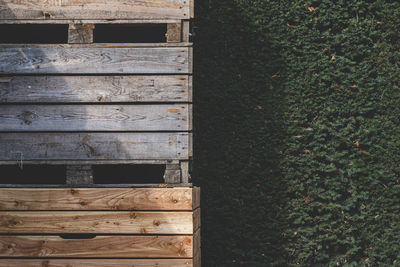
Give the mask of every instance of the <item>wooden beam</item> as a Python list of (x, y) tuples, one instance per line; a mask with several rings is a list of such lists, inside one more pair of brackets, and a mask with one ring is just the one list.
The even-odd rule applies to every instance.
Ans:
[(182, 41), (182, 24), (180, 23), (177, 23), (173, 24), (167, 24), (167, 34), (166, 32), (167, 42), (170, 43), (177, 43)]
[(118, 19), (139, 19), (143, 20), (154, 19), (188, 19), (191, 15), (191, 7), (192, 1), (182, 0), (165, 0), (161, 1), (147, 0), (136, 1), (122, 0), (79, 0), (73, 1), (69, 0), (59, 1), (52, 1), (34, 0), (26, 1), (2, 0), (2, 4), (3, 8), (0, 9), (0, 18), (17, 20), (24, 19), (38, 20), (59, 19), (105, 19), (109, 20)]
[(190, 212), (126, 212), (110, 211), (106, 212), (76, 211), (40, 211), (32, 212), (28, 211), (10, 212), (0, 212), (0, 233), (5, 234), (102, 234), (185, 234), (189, 235), (194, 233), (199, 227), (199, 213), (197, 208), (196, 213)]
[(186, 21), (182, 21), (182, 42), (190, 42), (190, 21), (184, 20)]
[(149, 132), (127, 133), (118, 133), (0, 133), (0, 161), (7, 161), (14, 162), (24, 160), (44, 160), (48, 161), (67, 160), (113, 160), (170, 159), (184, 160), (189, 158), (189, 151), (188, 146), (189, 138), (188, 133), (174, 133), (170, 132), (154, 133)]
[(114, 267), (149, 267), (153, 266), (162, 267), (193, 267), (193, 259), (0, 259), (0, 267), (40, 267), (38, 266), (47, 267)]
[(81, 48), (64, 48), (56, 46), (52, 47), (41, 47), (21, 48), (13, 47), (5, 48), (0, 47), (0, 73), (5, 74), (108, 74), (160, 74), (187, 74), (192, 72), (191, 64), (192, 49), (188, 47), (166, 47), (144, 48), (114, 47), (110, 44), (108, 48), (94, 48), (89, 49)]
[(191, 211), (199, 207), (200, 204), (198, 188), (190, 188), (179, 187), (175, 188), (72, 188), (0, 188), (0, 210), (7, 211), (13, 210), (28, 211), (58, 210), (67, 211), (92, 210), (148, 210)]
[(164, 179), (165, 183), (170, 184), (177, 184), (181, 182), (181, 176), (180, 165), (179, 163), (177, 164), (166, 164), (166, 168), (164, 176)]
[(189, 161), (181, 161), (180, 164), (181, 173), (182, 181), (180, 182), (184, 183), (188, 183), (190, 182), (189, 165)]
[(5, 103), (79, 103), (83, 102), (87, 103), (138, 102), (192, 102), (191, 92), (192, 82), (191, 76), (183, 75), (171, 75), (163, 76), (147, 75), (145, 76), (20, 76), (0, 77), (0, 102)]
[(4, 105), (0, 106), (0, 131), (61, 131), (65, 132), (78, 131), (183, 131), (187, 131), (191, 130), (191, 105), (185, 104), (154, 104), (150, 105)]
[(91, 165), (67, 165), (66, 168), (66, 184), (69, 185), (73, 186), (78, 185), (84, 185), (93, 184), (93, 170)]
[(68, 43), (71, 44), (89, 44), (93, 43), (94, 38), (93, 35), (93, 31), (95, 27), (94, 24), (69, 24), (68, 35)]
[(193, 236), (99, 236), (89, 239), (66, 239), (56, 236), (0, 236), (0, 257), (8, 257), (13, 258), (17, 257), (66, 258), (76, 257), (83, 258), (105, 257), (106, 258), (132, 258), (136, 257), (145, 258), (191, 258), (193, 255)]

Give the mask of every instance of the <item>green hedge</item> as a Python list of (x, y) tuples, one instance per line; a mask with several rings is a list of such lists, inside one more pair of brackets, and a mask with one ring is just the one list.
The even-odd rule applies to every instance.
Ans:
[(202, 249), (204, 266), (400, 266), (400, 2), (385, 0), (365, 1), (331, 0), (310, 1), (298, 0), (198, 0), (196, 4), (195, 75), (195, 145), (194, 182), (202, 187)]

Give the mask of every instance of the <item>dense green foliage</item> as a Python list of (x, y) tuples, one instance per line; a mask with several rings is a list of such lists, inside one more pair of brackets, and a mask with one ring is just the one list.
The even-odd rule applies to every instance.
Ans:
[(202, 249), (204, 266), (400, 266), (400, 0), (318, 0), (200, 0), (196, 2), (195, 77), (195, 147), (194, 182), (202, 187)]

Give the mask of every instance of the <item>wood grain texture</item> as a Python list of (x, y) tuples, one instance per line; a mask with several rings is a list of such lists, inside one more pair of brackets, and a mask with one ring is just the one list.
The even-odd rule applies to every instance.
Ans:
[(188, 89), (192, 87), (191, 76), (181, 75), (174, 75), (172, 76), (25, 76), (3, 77), (0, 81), (0, 102), (7, 103), (79, 103), (84, 102), (89, 103), (132, 102), (192, 102), (192, 91)]
[(193, 259), (111, 259), (113, 260), (107, 259), (0, 259), (0, 267), (173, 267), (193, 267)]
[(44, 258), (51, 257), (55, 258), (66, 257), (70, 257), (89, 258), (94, 257), (117, 258), (132, 258), (136, 257), (145, 258), (189, 258), (193, 256), (193, 236), (97, 236), (91, 239), (66, 239), (56, 236), (0, 236), (0, 257), (39, 257)]
[(81, 211), (75, 212), (65, 211), (61, 212), (57, 211), (49, 212), (42, 211), (32, 212), (25, 211), (21, 212), (0, 212), (0, 234), (80, 234), (84, 233), (99, 234), (190, 234), (194, 234), (194, 227), (198, 227), (198, 223), (194, 224), (194, 220), (198, 219), (198, 213), (186, 212), (93, 212)]
[(191, 109), (190, 105), (186, 104), (155, 104), (151, 105), (0, 105), (0, 131), (103, 131), (186, 131), (191, 130), (191, 117), (189, 113)]
[(27, 160), (107, 160), (163, 159), (188, 159), (189, 155), (188, 142), (188, 133), (170, 133), (167, 132), (163, 133), (0, 133), (0, 160), (13, 162)]
[(28, 211), (51, 210), (76, 211), (83, 210), (125, 210), (129, 211), (138, 210), (181, 211), (191, 211), (197, 207), (192, 203), (197, 203), (195, 199), (198, 190), (194, 188), (176, 187), (178, 188), (72, 188), (0, 188), (0, 210), (5, 211)]
[(93, 31), (96, 25), (92, 24), (69, 24), (68, 33), (68, 43), (71, 44), (89, 44), (93, 43), (94, 38), (93, 35)]
[(30, 48), (4, 47), (0, 47), (0, 73), (4, 74), (110, 74), (184, 74), (192, 72), (191, 62), (192, 48), (188, 47), (155, 47), (151, 48), (147, 47), (138, 48), (122, 47), (112, 47), (111, 45), (107, 48), (90, 48), (74, 47), (64, 48), (55, 46), (31, 47)]
[(179, 19), (190, 18), (191, 14), (191, 1), (183, 0), (143, 0), (139, 1), (119, 0), (72, 0), (54, 1), (32, 0), (21, 1), (9, 0), (0, 0), (0, 18), (5, 19), (35, 19), (39, 20), (54, 19), (172, 19)]

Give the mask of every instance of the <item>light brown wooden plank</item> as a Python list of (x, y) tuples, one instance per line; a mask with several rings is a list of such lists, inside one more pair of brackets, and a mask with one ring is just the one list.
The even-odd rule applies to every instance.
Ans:
[(89, 44), (93, 43), (94, 38), (93, 35), (93, 31), (95, 27), (94, 24), (69, 24), (68, 35), (68, 43), (71, 44)]
[(0, 83), (0, 102), (9, 103), (36, 103), (40, 102), (45, 103), (70, 103), (89, 102), (93, 103), (112, 102), (192, 102), (191, 89), (191, 76), (181, 75), (167, 76), (25, 76), (3, 77)]
[(90, 258), (94, 257), (117, 258), (132, 258), (136, 257), (145, 258), (189, 258), (193, 256), (193, 236), (97, 236), (91, 239), (66, 239), (56, 236), (0, 236), (0, 257), (39, 257), (44, 258), (51, 257), (55, 258), (64, 257), (69, 257)]
[(161, 159), (188, 159), (189, 155), (188, 142), (188, 133), (173, 133), (165, 132), (163, 133), (0, 133), (0, 160), (5, 161), (18, 162), (26, 160), (114, 160)]
[(85, 210), (132, 210), (189, 211), (193, 210), (193, 200), (197, 190), (190, 188), (182, 188), (177, 188), (73, 188), (0, 188), (0, 210), (6, 211), (15, 210), (25, 211), (52, 210), (74, 211)]
[(65, 259), (0, 259), (0, 267), (68, 267), (193, 267), (193, 259), (111, 259)]
[(175, 74), (184, 74), (192, 72), (191, 62), (188, 58), (192, 56), (192, 49), (188, 47), (162, 47), (146, 48), (114, 47), (110, 46), (107, 48), (62, 48), (58, 47), (26, 48), (0, 48), (0, 73), (5, 74), (104, 74), (108, 73), (113, 74), (154, 74), (158, 73)]
[(0, 106), (0, 131), (106, 131), (186, 131), (191, 130), (191, 105), (185, 104), (154, 104), (152, 105), (4, 105)]
[(62, 211), (64, 212), (54, 211), (50, 212), (40, 211), (32, 212), (25, 211), (21, 212), (0, 212), (0, 234), (78, 234), (82, 233), (101, 234), (193, 234), (194, 227), (198, 227), (197, 219), (199, 214), (191, 212), (112, 212)]
[(191, 14), (190, 5), (192, 1), (182, 0), (143, 0), (139, 1), (119, 0), (72, 0), (54, 1), (32, 0), (21, 1), (7, 0), (2, 0), (0, 8), (0, 18), (5, 19), (36, 19), (40, 20), (55, 19), (172, 19), (178, 19), (189, 18)]

